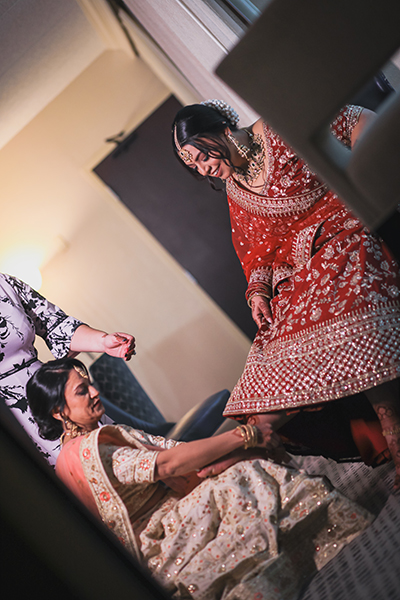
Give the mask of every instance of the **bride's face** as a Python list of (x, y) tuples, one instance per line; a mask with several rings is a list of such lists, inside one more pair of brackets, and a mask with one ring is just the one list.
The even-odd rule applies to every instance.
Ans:
[(74, 369), (70, 373), (65, 388), (65, 406), (63, 410), (63, 414), (75, 423), (84, 429), (90, 431), (96, 428), (99, 420), (105, 411), (97, 390), (90, 382), (89, 378), (84, 376)]
[(186, 144), (182, 150), (189, 151), (191, 158), (189, 161), (185, 162), (188, 167), (198, 171), (199, 175), (215, 177), (225, 180), (233, 174), (234, 168), (222, 158), (206, 154), (191, 144)]

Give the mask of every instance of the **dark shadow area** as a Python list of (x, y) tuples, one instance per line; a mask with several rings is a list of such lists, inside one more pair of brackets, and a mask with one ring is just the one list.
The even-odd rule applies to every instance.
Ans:
[(7, 591), (7, 597), (17, 600), (37, 595), (43, 600), (53, 598), (64, 599), (68, 598), (106, 600), (115, 597), (119, 600), (137, 598), (144, 600), (165, 600), (169, 598), (125, 550), (118, 541), (60, 482), (53, 471), (39, 454), (8, 408), (0, 401), (0, 474), (3, 492), (0, 496), (1, 558), (2, 589)]
[(224, 191), (217, 192), (205, 181), (198, 181), (183, 168), (173, 154), (171, 136), (171, 124), (181, 105), (174, 97), (171, 97), (132, 133), (121, 142), (117, 142), (117, 147), (93, 170), (165, 248), (242, 330), (251, 338), (255, 336), (256, 328), (245, 300), (246, 281), (232, 244), (229, 211)]

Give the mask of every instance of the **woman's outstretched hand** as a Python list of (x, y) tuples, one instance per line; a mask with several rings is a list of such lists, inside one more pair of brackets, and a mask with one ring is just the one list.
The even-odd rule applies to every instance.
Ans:
[(132, 335), (119, 332), (104, 335), (104, 342), (105, 352), (111, 356), (123, 358), (125, 361), (129, 361), (135, 353), (135, 339)]
[(269, 458), (279, 463), (289, 463), (291, 458), (287, 453), (283, 445), (280, 437), (273, 429), (272, 424), (263, 419), (261, 422), (257, 423), (258, 439), (257, 447), (245, 450), (243, 447), (208, 465), (197, 472), (197, 476), (201, 478), (218, 475), (231, 466), (236, 463), (243, 460), (251, 460), (257, 458), (265, 459)]
[(68, 356), (75, 356), (80, 352), (93, 352), (106, 353), (112, 356), (123, 358), (128, 361), (135, 352), (135, 339), (132, 335), (120, 332), (108, 334), (105, 332), (91, 327), (85, 324), (81, 324), (76, 329), (71, 339), (70, 350)]
[(269, 303), (269, 300), (265, 297), (257, 294), (252, 297), (251, 301), (252, 317), (255, 322), (259, 328), (266, 324), (271, 325), (273, 321), (272, 315)]

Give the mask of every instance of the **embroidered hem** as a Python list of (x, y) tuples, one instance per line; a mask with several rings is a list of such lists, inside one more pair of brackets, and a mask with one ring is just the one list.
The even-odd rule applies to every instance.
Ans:
[(232, 393), (224, 413), (226, 417), (236, 415), (275, 411), (326, 402), (358, 393), (400, 376), (400, 346), (398, 338), (400, 323), (400, 304), (394, 301), (373, 310), (356, 311), (349, 315), (338, 317), (321, 325), (313, 326), (293, 335), (288, 335), (263, 345), (263, 337), (268, 334), (261, 330), (255, 340), (248, 357), (245, 371)]

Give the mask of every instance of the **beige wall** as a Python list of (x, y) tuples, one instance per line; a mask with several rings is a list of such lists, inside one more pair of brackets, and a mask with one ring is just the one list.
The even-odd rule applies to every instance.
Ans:
[[(133, 59), (123, 52), (110, 50), (105, 52), (0, 151), (0, 174), (2, 182), (0, 217), (3, 223), (0, 256), (13, 244), (39, 245), (44, 251), (43, 284), (41, 292), (68, 312), (94, 326), (108, 330), (124, 330), (134, 333), (137, 339), (138, 355), (130, 362), (134, 372), (167, 419), (176, 420), (195, 403), (225, 386), (231, 389), (241, 372), (249, 346), (248, 340), (185, 273), (129, 212), (99, 182), (89, 171), (110, 149), (104, 143), (104, 139), (124, 129), (132, 129), (147, 117), (170, 93), (140, 59)], [(63, 250), (60, 238), (67, 243)], [(48, 357), (40, 350), (42, 358)]]

